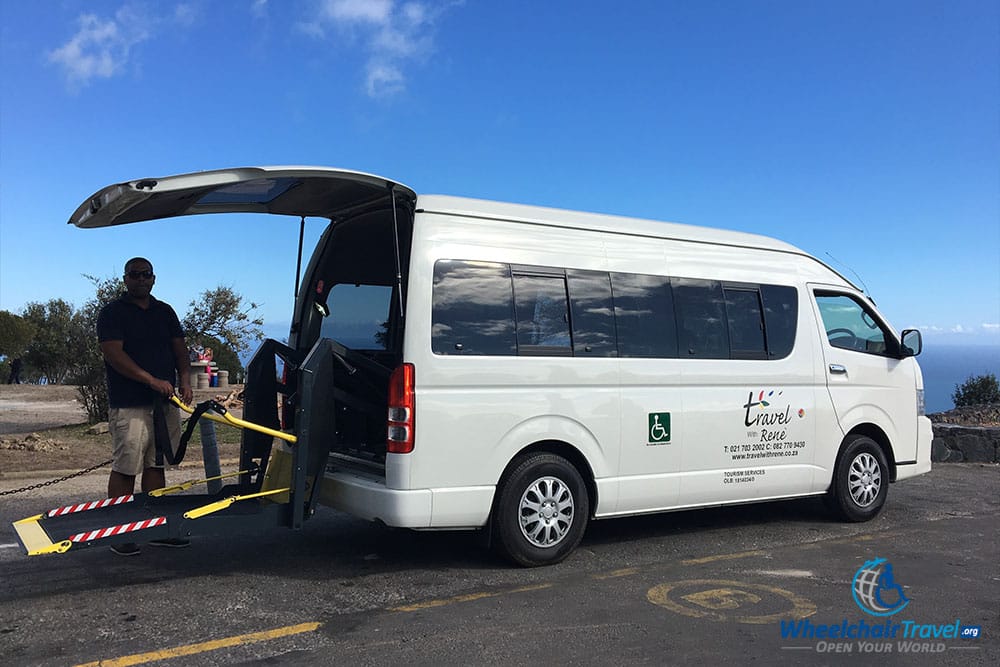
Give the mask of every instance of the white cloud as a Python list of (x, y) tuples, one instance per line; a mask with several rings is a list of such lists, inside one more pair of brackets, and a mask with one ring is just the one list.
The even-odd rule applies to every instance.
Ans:
[(447, 7), (420, 2), (407, 2), (399, 4), (393, 0), (323, 0), (316, 20), (298, 23), (299, 30), (316, 37), (325, 37), (327, 26), (359, 39), (368, 53), (368, 59), (365, 68), (365, 92), (372, 97), (389, 97), (405, 90), (405, 67), (409, 62), (426, 57), (433, 49), (432, 24)]
[(983, 339), (995, 337), (1000, 333), (1000, 324), (994, 323), (983, 323), (977, 326), (958, 324), (945, 326), (935, 325), (921, 325), (906, 327), (920, 330), (924, 335), (935, 336), (957, 336), (963, 339)]
[(62, 67), (69, 83), (75, 87), (86, 86), (93, 78), (109, 78), (122, 71), (127, 64), (133, 47), (150, 37), (142, 19), (132, 7), (125, 6), (118, 10), (112, 19), (103, 20), (94, 14), (83, 14), (78, 19), (79, 29), (68, 42), (48, 54), (49, 61)]
[(404, 78), (402, 72), (396, 67), (390, 64), (382, 64), (371, 62), (368, 66), (366, 80), (366, 91), (371, 97), (390, 95), (400, 92), (404, 89)]
[(381, 25), (389, 21), (393, 8), (393, 0), (325, 0), (321, 10), (323, 15), (337, 22), (353, 23), (358, 22), (367, 22)]

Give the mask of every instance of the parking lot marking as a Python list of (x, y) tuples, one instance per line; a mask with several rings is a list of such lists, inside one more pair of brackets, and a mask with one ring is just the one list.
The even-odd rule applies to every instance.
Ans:
[(631, 576), (639, 572), (638, 568), (633, 567), (631, 568), (626, 568), (605, 573), (592, 575), (592, 579), (599, 580)]
[(105, 659), (90, 663), (86, 663), (76, 667), (124, 667), (173, 658), (194, 655), (224, 648), (261, 642), (314, 631), (319, 628), (322, 624), (318, 622), (309, 622), (260, 632), (241, 635), (205, 642), (116, 658)]
[(532, 585), (499, 591), (474, 593), (456, 596), (450, 598), (436, 599), (410, 605), (406, 605), (390, 608), (389, 611), (404, 612), (409, 612), (467, 602), (510, 594), (540, 590), (550, 588), (555, 584), (549, 583)]
[[(816, 613), (817, 608), (810, 600), (790, 591), (767, 585), (724, 580), (696, 579), (661, 584), (650, 589), (647, 593), (648, 601), (676, 613), (691, 617), (748, 624), (767, 624), (783, 619), (803, 619)], [(763, 609), (772, 610), (776, 598), (781, 600), (783, 609), (772, 613), (752, 614), (753, 609), (764, 602)]]
[(715, 555), (698, 558), (682, 560), (681, 565), (697, 565), (714, 562), (744, 558), (749, 557), (768, 555), (766, 551), (758, 550), (750, 551)]

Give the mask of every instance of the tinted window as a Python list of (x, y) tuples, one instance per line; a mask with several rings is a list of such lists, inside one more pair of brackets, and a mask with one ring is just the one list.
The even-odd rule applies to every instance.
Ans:
[(516, 351), (514, 320), (514, 310), (509, 267), (504, 264), (483, 262), (439, 261), (435, 264), (432, 317), (432, 350), (439, 354), (514, 355)]
[(732, 358), (754, 358), (761, 359), (766, 357), (763, 317), (759, 293), (756, 289), (736, 288), (724, 288), (731, 353)]
[(762, 285), (761, 290), (766, 328), (769, 358), (774, 359), (786, 357), (791, 353), (795, 341), (797, 321), (797, 308), (798, 304), (797, 291), (794, 287), (767, 285)]
[(570, 353), (569, 317), (566, 294), (565, 279), (561, 276), (531, 276), (514, 274), (515, 309), (517, 326), (517, 340), (519, 352), (525, 352), (525, 347), (534, 347), (545, 348), (545, 352), (557, 352), (551, 348), (562, 348), (566, 354)]
[(392, 288), (387, 286), (338, 284), (331, 289), (326, 301), (330, 314), (322, 323), (321, 336), (335, 340), (350, 348), (361, 349), (386, 349), (386, 334), (388, 327), (388, 317)]
[(569, 289), (574, 356), (617, 356), (611, 285), (609, 274), (602, 272), (568, 270), (566, 275)]
[(611, 277), (618, 341), (619, 355), (625, 357), (652, 357), (669, 358), (677, 356), (677, 333), (673, 315), (673, 302), (669, 278), (661, 276), (615, 273)]
[(831, 346), (844, 349), (880, 355), (886, 354), (888, 336), (868, 310), (853, 298), (844, 295), (817, 293), (816, 298), (828, 340)]
[(677, 319), (678, 340), (681, 358), (730, 358), (730, 349), (723, 291), (720, 282), (688, 279), (673, 279), (673, 289)]

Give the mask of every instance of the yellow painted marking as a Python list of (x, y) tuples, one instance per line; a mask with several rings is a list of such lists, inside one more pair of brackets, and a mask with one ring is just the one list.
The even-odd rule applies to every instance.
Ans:
[(632, 567), (634, 568), (626, 568), (605, 573), (592, 575), (592, 579), (601, 580), (630, 576), (638, 573), (640, 569)]
[(689, 602), (711, 610), (720, 610), (725, 609), (729, 610), (738, 609), (743, 603), (758, 604), (762, 598), (750, 592), (731, 588), (718, 588), (690, 594), (681, 597)]
[(314, 631), (322, 625), (318, 622), (311, 622), (265, 631), (229, 637), (217, 640), (183, 646), (140, 654), (102, 660), (77, 666), (78, 667), (124, 667), (180, 657), (194, 655), (224, 648), (261, 642)]
[[(815, 614), (817, 610), (815, 604), (798, 594), (777, 587), (724, 580), (689, 580), (662, 584), (647, 591), (647, 599), (652, 603), (674, 612), (690, 617), (750, 624), (760, 624), (775, 623), (782, 619), (802, 619)], [(785, 599), (792, 607), (772, 614), (756, 615), (745, 613), (764, 599), (760, 592)], [(691, 593), (682, 596), (679, 591), (683, 588), (693, 589)], [(676, 593), (679, 600), (671, 598), (671, 593)]]
[(682, 560), (681, 565), (696, 565), (714, 562), (758, 556), (763, 556), (768, 553), (759, 549), (754, 551), (750, 551), (716, 555), (698, 558)]
[(434, 600), (391, 608), (390, 611), (405, 612), (411, 612), (426, 609), (446, 606), (451, 604), (468, 602), (488, 598), (514, 593), (528, 592), (550, 588), (555, 584), (549, 583), (544, 584), (525, 586), (503, 591), (474, 593), (447, 598)]

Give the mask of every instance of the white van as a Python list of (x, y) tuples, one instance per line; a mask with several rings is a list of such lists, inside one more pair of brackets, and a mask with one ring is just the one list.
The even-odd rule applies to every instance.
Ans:
[[(244, 419), (277, 425), (297, 435), (298, 444), (277, 446), (257, 433), (244, 435), (244, 463), (261, 460), (260, 472), (245, 483), (266, 488), (284, 469), (306, 493), (292, 501), (296, 528), (317, 502), (386, 525), (416, 529), (490, 529), (493, 543), (511, 560), (529, 566), (558, 563), (579, 544), (589, 520), (656, 512), (821, 495), (848, 521), (865, 521), (877, 515), (886, 500), (889, 483), (930, 471), (931, 426), (924, 414), (919, 331), (896, 332), (863, 292), (822, 262), (791, 245), (763, 236), (668, 223), (444, 196), (420, 195), (391, 180), (351, 171), (306, 167), (271, 167), (223, 170), (127, 182), (105, 188), (86, 201), (69, 221), (84, 228), (192, 214), (236, 211), (330, 219), (303, 275), (287, 345), (268, 340), (250, 365)], [(279, 418), (274, 391), (285, 403)]]

